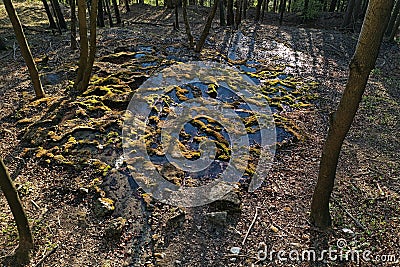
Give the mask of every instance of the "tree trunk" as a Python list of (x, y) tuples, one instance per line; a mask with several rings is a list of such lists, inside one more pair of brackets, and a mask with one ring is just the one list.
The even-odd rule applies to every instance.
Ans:
[(263, 2), (261, 14), (261, 21), (263, 21), (265, 13), (265, 11), (269, 12), (268, 11), (269, 0), (263, 0)]
[(86, 0), (78, 0), (78, 17), (79, 25), (80, 47), (80, 53), (77, 76), (74, 86), (78, 88), (83, 79), (85, 68), (86, 70), (88, 54), (89, 54), (87, 31), (86, 14)]
[(395, 24), (396, 20), (398, 17), (400, 13), (399, 14), (400, 8), (400, 0), (397, 0), (395, 6), (391, 15), (389, 23), (385, 34), (387, 35), (385, 36), (390, 36), (393, 31)]
[(57, 29), (57, 26), (54, 20), (53, 16), (51, 12), (48, 4), (46, 0), (42, 0), (45, 10), (47, 16), (49, 21), (49, 27), (52, 29)]
[(234, 7), (233, 3), (233, 0), (227, 0), (227, 25), (230, 26), (234, 25), (234, 16), (233, 5)]
[(307, 17), (309, 6), (309, 0), (304, 0), (304, 3), (303, 14), (305, 20)]
[[(2, 159), (0, 159), (0, 188), (4, 194), (6, 198), (10, 208), (17, 226), (19, 237), (19, 244), (17, 252), (18, 261), (22, 263), (29, 262), (29, 251), (34, 247), (34, 243), (28, 220), (22, 204), (19, 197), (16, 189), (4, 164)], [(4, 0), (4, 3), (8, 2), (8, 0)]]
[(349, 0), (343, 22), (342, 27), (345, 28), (349, 28), (353, 23), (353, 17), (352, 17), (355, 4), (355, 0)]
[(175, 0), (174, 7), (175, 18), (174, 27), (175, 30), (179, 30), (179, 20), (178, 5), (178, 0)]
[(189, 22), (187, 14), (187, 0), (183, 0), (183, 6), (182, 10), (184, 23), (185, 25), (185, 29), (188, 39), (188, 41), (190, 48), (193, 48), (194, 45), (193, 36), (192, 36)]
[(87, 59), (86, 68), (85, 68), (83, 77), (82, 82), (80, 86), (78, 84), (78, 90), (80, 91), (84, 91), (87, 89), (91, 75), (95, 58), (96, 48), (96, 24), (97, 26), (96, 20), (97, 16), (98, 2), (100, 0), (90, 0), (92, 1), (90, 17), (90, 51), (89, 55)]
[(121, 19), (119, 10), (118, 5), (116, 0), (112, 0), (112, 3), (114, 8), (114, 12), (116, 17), (116, 21), (117, 25), (120, 24), (121, 24)]
[(76, 50), (77, 48), (76, 31), (76, 0), (70, 0), (71, 16), (71, 48), (72, 50)]
[(279, 24), (282, 25), (284, 12), (286, 8), (286, 0), (281, 0), (280, 9), (280, 13)]
[(257, 0), (256, 11), (255, 20), (257, 23), (260, 19), (261, 12), (261, 8), (263, 1), (264, 0)]
[(400, 26), (400, 12), (399, 14), (394, 27), (393, 28), (391, 35), (389, 36), (389, 40), (392, 40), (393, 41), (396, 34)]
[(51, 3), (55, 11), (55, 14), (57, 18), (59, 25), (61, 29), (67, 29), (67, 25), (64, 18), (63, 14), (62, 14), (60, 6), (58, 0), (51, 0)]
[(288, 3), (287, 12), (290, 13), (291, 12), (291, 8), (292, 0), (289, 0)]
[(195, 48), (195, 52), (199, 52), (201, 51), (203, 47), (210, 30), (211, 26), (212, 26), (212, 22), (215, 16), (218, 5), (220, 0), (215, 0), (212, 9), (211, 9), (209, 14), (204, 28), (199, 40), (198, 41)]
[(243, 19), (247, 19), (247, 15), (248, 1), (246, 0), (242, 0), (242, 7), (243, 11), (242, 9), (243, 13), (242, 11), (243, 17)]
[(11, 0), (3, 0), (8, 15), (13, 26), (17, 41), (20, 47), (22, 55), (27, 65), (33, 84), (37, 99), (38, 98), (42, 98), (45, 94), (42, 87), (37, 68), (34, 61), (29, 47), (24, 34), (21, 23), (12, 4)]
[(100, 27), (105, 27), (104, 15), (103, 11), (104, 7), (103, 6), (103, 0), (99, 0), (98, 3), (98, 11), (97, 15), (98, 25)]
[[(273, 3), (273, 12), (276, 13), (277, 4), (277, 0), (274, 0)], [(305, 0), (307, 1), (309, 0)]]
[(239, 29), (238, 28), (241, 22), (241, 17), (242, 1), (244, 0), (237, 0), (237, 6), (235, 14), (235, 29)]
[(109, 21), (109, 26), (112, 27), (114, 26), (111, 13), (109, 0), (105, 0), (105, 4), (108, 17)]
[(222, 27), (226, 26), (225, 13), (225, 7), (224, 0), (220, 0), (219, 4), (220, 18), (220, 26)]
[[(349, 77), (342, 97), (336, 112), (333, 117), (323, 149), (319, 172), (318, 181), (313, 195), (311, 209), (311, 221), (318, 227), (323, 229), (331, 226), (331, 219), (329, 211), (329, 204), (330, 196), (333, 190), (336, 170), (341, 147), (353, 121), (366, 86), (369, 75), (371, 71), (374, 67), (393, 3), (393, 0), (382, 1), (380, 0), (370, 0), (366, 15), (359, 38), (355, 53), (349, 66), (350, 70)], [(382, 18), (388, 18), (383, 23)]]

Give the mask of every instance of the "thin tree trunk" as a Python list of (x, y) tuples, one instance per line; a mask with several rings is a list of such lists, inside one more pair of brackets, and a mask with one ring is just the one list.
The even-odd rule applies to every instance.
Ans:
[(234, 25), (234, 17), (233, 4), (233, 0), (227, 0), (227, 25), (230, 26)]
[(121, 24), (121, 19), (119, 10), (118, 5), (116, 0), (112, 0), (113, 5), (114, 9), (115, 17), (116, 15), (116, 22), (117, 24)]
[(60, 6), (58, 0), (51, 0), (52, 5), (54, 8), (56, 17), (57, 17), (59, 24), (60, 28), (63, 29), (67, 29), (67, 25), (64, 18), (63, 14), (62, 14)]
[(71, 16), (71, 49), (76, 50), (77, 48), (76, 31), (76, 0), (70, 0)]
[(346, 14), (345, 14), (342, 26), (344, 28), (349, 28), (351, 24), (352, 25), (354, 21), (353, 20), (353, 12), (355, 4), (355, 0), (349, 0), (348, 5), (346, 10)]
[(203, 47), (207, 37), (209, 33), (209, 31), (212, 25), (212, 22), (215, 16), (218, 5), (218, 4), (220, 0), (215, 0), (212, 9), (211, 9), (209, 14), (204, 28), (199, 40), (198, 41), (195, 48), (195, 52), (199, 52), (201, 51)]
[(244, 0), (237, 0), (237, 6), (235, 14), (235, 29), (239, 29), (238, 28), (241, 22), (241, 17), (242, 1)]
[(3, 0), (8, 15), (13, 26), (14, 31), (19, 45), (21, 50), (21, 53), (27, 65), (33, 84), (36, 95), (37, 98), (41, 98), (45, 95), (39, 76), (37, 68), (34, 61), (29, 47), (24, 34), (21, 23), (12, 4), (11, 0)]
[(175, 18), (174, 27), (175, 30), (179, 30), (179, 20), (178, 5), (178, 0), (175, 0), (174, 7)]
[[(28, 220), (24, 209), (19, 197), (16, 189), (4, 164), (2, 159), (0, 159), (0, 188), (4, 194), (6, 198), (12, 213), (17, 226), (19, 237), (19, 244), (17, 252), (18, 262), (25, 263), (29, 262), (29, 251), (34, 247), (34, 243)], [(4, 0), (5, 3), (10, 0)]]
[(57, 29), (57, 26), (54, 20), (53, 16), (51, 12), (48, 4), (46, 0), (42, 0), (45, 10), (47, 16), (49, 21), (49, 27), (52, 29)]
[(395, 6), (391, 15), (389, 23), (385, 34), (386, 36), (390, 36), (393, 31), (396, 21), (396, 20), (400, 13), (399, 14), (400, 8), (400, 0), (397, 0)]
[(392, 40), (393, 41), (396, 34), (400, 26), (400, 12), (399, 14), (394, 27), (393, 28), (391, 35), (389, 36), (389, 40)]
[(83, 77), (82, 82), (80, 86), (78, 84), (78, 90), (80, 91), (84, 91), (87, 89), (91, 75), (93, 66), (95, 60), (96, 46), (96, 27), (97, 23), (96, 22), (98, 6), (98, 1), (100, 0), (90, 0), (92, 1), (90, 17), (90, 52), (88, 57), (87, 60), (86, 68), (85, 68)]
[(292, 5), (292, 0), (289, 0), (288, 3), (287, 12), (290, 13), (291, 11), (291, 5), (292, 7), (291, 3)]
[(263, 21), (265, 13), (265, 11), (269, 12), (268, 11), (269, 0), (263, 0), (263, 2), (261, 14), (261, 21)]
[(187, 14), (187, 0), (183, 0), (183, 6), (182, 10), (184, 23), (185, 25), (185, 29), (188, 39), (188, 41), (190, 48), (193, 48), (194, 44), (193, 37), (191, 33), (191, 30)]
[(86, 0), (78, 0), (78, 18), (79, 24), (80, 46), (80, 51), (79, 64), (77, 76), (75, 83), (75, 88), (78, 88), (83, 79), (85, 68), (86, 70), (88, 54), (89, 54), (87, 31), (86, 14)]
[(280, 11), (280, 13), (279, 24), (282, 25), (284, 12), (285, 10), (286, 4), (286, 0), (281, 0)]
[(104, 0), (105, 2), (106, 9), (109, 21), (109, 26), (112, 27), (114, 26), (111, 13), (109, 0)]
[(101, 27), (105, 27), (104, 15), (103, 11), (104, 7), (103, 6), (103, 0), (99, 0), (98, 3), (98, 11), (97, 16), (98, 26)]
[(303, 15), (305, 20), (307, 19), (309, 6), (309, 0), (304, 0), (304, 2)]
[(277, 5), (277, 0), (274, 0), (273, 3), (273, 9), (272, 9), (274, 13), (276, 13)]
[(243, 19), (247, 19), (247, 13), (248, 1), (246, 0), (242, 0), (242, 4), (243, 2), (242, 6), (243, 12), (242, 11), (243, 17)]
[(220, 0), (219, 5), (220, 17), (219, 15), (220, 19), (220, 26), (224, 27), (225, 25), (226, 27), (225, 13), (225, 9), (224, 0)]
[(263, 0), (257, 0), (256, 11), (255, 20), (256, 22), (260, 20), (261, 11), (261, 7), (263, 2)]
[[(323, 149), (319, 172), (318, 181), (313, 195), (311, 209), (311, 220), (316, 226), (323, 229), (331, 226), (331, 219), (329, 211), (329, 202), (331, 194), (333, 190), (336, 171), (339, 156), (343, 142), (349, 130), (356, 113), (367, 83), (369, 75), (375, 64), (393, 3), (393, 0), (382, 1), (380, 0), (370, 0), (366, 15), (359, 38), (355, 53), (350, 64), (350, 71), (348, 81), (339, 105), (333, 117)], [(383, 23), (382, 18), (387, 18)]]

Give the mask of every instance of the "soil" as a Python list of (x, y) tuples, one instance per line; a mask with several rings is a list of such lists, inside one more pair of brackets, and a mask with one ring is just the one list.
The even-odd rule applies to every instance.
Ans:
[[(348, 74), (348, 66), (357, 42), (357, 33), (339, 31), (340, 15), (323, 14), (320, 19), (305, 24), (295, 15), (286, 16), (282, 26), (277, 24), (277, 15), (268, 13), (263, 23), (255, 25), (251, 19), (244, 20), (238, 32), (221, 26), (215, 21), (202, 54), (196, 54), (188, 48), (184, 30), (173, 30), (173, 11), (144, 5), (133, 5), (129, 13), (123, 12), (123, 25), (98, 29), (98, 50), (91, 85), (86, 93), (76, 94), (71, 89), (80, 52), (71, 50), (69, 32), (54, 34), (49, 30), (41, 2), (16, 2), (15, 6), (25, 28), (25, 33), (41, 74), (47, 97), (42, 100), (35, 100), (26, 66), (15, 42), (11, 25), (8, 20), (3, 5), (0, 6), (0, 35), (8, 49), (0, 52), (0, 155), (7, 165), (27, 212), (35, 239), (35, 249), (31, 252), (31, 266), (398, 266), (387, 255), (396, 255), (400, 260), (400, 161), (399, 124), (400, 104), (400, 44), (384, 42), (375, 68), (372, 72), (361, 105), (342, 149), (331, 206), (333, 228), (321, 233), (309, 223), (310, 202), (318, 173), (319, 161), (331, 113), (335, 110), (345, 86)], [(307, 105), (280, 109), (278, 114), (289, 122), (281, 126), (287, 131), (294, 130), (300, 137), (286, 139), (278, 145), (273, 165), (262, 186), (250, 194), (243, 183), (227, 200), (195, 208), (173, 207), (153, 199), (136, 185), (123, 159), (121, 137), (125, 110), (133, 93), (146, 79), (178, 61), (211, 60), (235, 66), (251, 61), (258, 61), (272, 75), (286, 74), (301, 85), (307, 85)], [(328, 249), (370, 251), (375, 260), (359, 262), (341, 259), (320, 261), (280, 261), (260, 258), (259, 251), (294, 251), (321, 250)], [(5, 198), (0, 197), (0, 260), (3, 266), (15, 266), (13, 255), (18, 244), (16, 228)], [(193, 35), (198, 38), (209, 9), (189, 7)]]

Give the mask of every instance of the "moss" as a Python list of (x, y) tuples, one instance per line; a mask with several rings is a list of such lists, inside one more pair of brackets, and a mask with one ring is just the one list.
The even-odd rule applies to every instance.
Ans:
[(175, 89), (176, 95), (179, 100), (183, 102), (184, 101), (186, 101), (190, 99), (185, 95), (189, 93), (189, 90), (178, 86), (176, 86)]
[(217, 92), (218, 86), (215, 84), (209, 84), (208, 87), (207, 94), (214, 98), (217, 97), (218, 91)]

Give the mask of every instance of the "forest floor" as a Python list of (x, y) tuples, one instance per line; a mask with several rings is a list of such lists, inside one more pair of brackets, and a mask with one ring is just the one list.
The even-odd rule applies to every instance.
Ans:
[[(360, 108), (342, 149), (331, 207), (334, 227), (324, 234), (314, 230), (309, 221), (310, 200), (316, 181), (320, 156), (329, 120), (329, 114), (334, 111), (346, 84), (349, 63), (357, 41), (357, 34), (335, 30), (341, 17), (328, 15), (305, 26), (294, 16), (285, 19), (282, 27), (276, 24), (277, 15), (267, 14), (264, 23), (257, 25), (247, 19), (237, 32), (215, 23), (202, 53), (197, 55), (187, 47), (185, 31), (174, 31), (172, 11), (136, 4), (129, 13), (123, 12), (123, 26), (98, 29), (98, 51), (91, 85), (86, 92), (78, 95), (70, 92), (79, 52), (71, 50), (69, 32), (54, 36), (49, 30), (41, 4), (36, 2), (16, 2), (15, 6), (25, 27), (26, 36), (39, 67), (47, 98), (35, 101), (27, 70), (18, 48), (14, 49), (14, 35), (3, 5), (0, 6), (0, 36), (7, 38), (8, 51), (0, 51), (0, 152), (15, 182), (31, 223), (36, 245), (32, 255), (32, 266), (309, 266), (309, 261), (277, 262), (262, 261), (256, 257), (259, 250), (294, 252), (328, 249), (370, 251), (374, 260), (361, 262), (329, 259), (313, 264), (317, 266), (399, 266), (385, 255), (396, 255), (400, 260), (400, 123), (400, 44), (384, 42), (376, 66), (369, 80)], [(179, 208), (157, 202), (136, 187), (122, 159), (121, 133), (125, 110), (133, 92), (151, 75), (172, 64), (191, 60), (206, 60), (222, 62), (234, 67), (253, 68), (249, 62), (258, 62), (255, 71), (244, 71), (260, 81), (260, 91), (278, 77), (285, 77), (282, 83), (302, 88), (300, 96), (286, 96), (300, 101), (297, 106), (286, 103), (271, 103), (279, 112), (281, 126), (287, 134), (278, 147), (272, 167), (261, 188), (250, 194), (242, 186), (224, 202), (193, 208)], [(0, 201), (0, 261), (2, 266), (13, 266), (13, 253), (17, 246), (17, 230), (4, 197)], [(189, 7), (189, 14), (195, 39), (200, 33), (209, 9)], [(236, 246), (241, 251), (234, 255)]]

